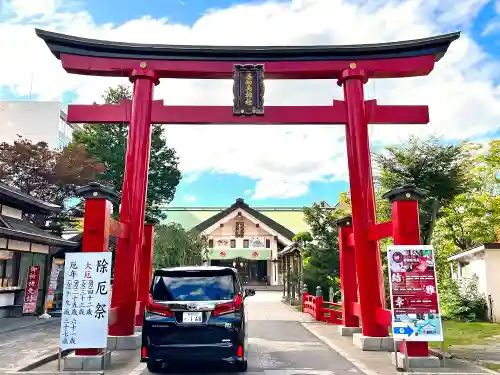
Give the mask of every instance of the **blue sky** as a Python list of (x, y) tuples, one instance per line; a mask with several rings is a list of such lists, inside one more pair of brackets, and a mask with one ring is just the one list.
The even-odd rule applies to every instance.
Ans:
[[(15, 35), (0, 41), (5, 56), (13, 56), (13, 61), (0, 63), (0, 100), (60, 100), (66, 103), (90, 103), (98, 99), (105, 88), (126, 81), (67, 75), (46, 48), (33, 34), (34, 27), (93, 38), (147, 43), (182, 44), (270, 45), (371, 43), (413, 39), (459, 30), (464, 32), (429, 77), (404, 80), (368, 82), (365, 92), (367, 99), (377, 98), (382, 104), (429, 104), (432, 124), (420, 127), (402, 126), (371, 128), (372, 150), (403, 141), (412, 133), (423, 136), (433, 133), (441, 134), (450, 142), (472, 139), (484, 142), (498, 137), (500, 129), (499, 49), (500, 21), (500, 5), (492, 0), (288, 0), (274, 2), (242, 0), (106, 0), (3, 0), (0, 15), (0, 35)], [(167, 127), (168, 143), (177, 150), (184, 176), (172, 206), (226, 206), (241, 196), (251, 204), (261, 206), (300, 206), (324, 199), (334, 205), (339, 193), (348, 190), (346, 170), (345, 147), (341, 127), (238, 128), (187, 128)], [(324, 105), (343, 96), (334, 82), (315, 82), (266, 83), (266, 102), (278, 105)], [(222, 82), (163, 82), (156, 88), (155, 99), (165, 99), (165, 103), (231, 105), (230, 86)], [(252, 31), (241, 35), (240, 30)]]
[(182, 1), (174, 0), (144, 0), (140, 1), (128, 0), (120, 1), (117, 7), (117, 2), (109, 1), (105, 3), (99, 0), (83, 0), (81, 3), (82, 8), (89, 10), (94, 16), (95, 21), (99, 23), (105, 23), (109, 22), (118, 23), (122, 23), (134, 18), (145, 16), (152, 15), (156, 18), (161, 18), (165, 17), (175, 23), (190, 24), (194, 23), (211, 9), (222, 9), (239, 4), (252, 3), (258, 3), (263, 1), (208, 0), (186, 0)]

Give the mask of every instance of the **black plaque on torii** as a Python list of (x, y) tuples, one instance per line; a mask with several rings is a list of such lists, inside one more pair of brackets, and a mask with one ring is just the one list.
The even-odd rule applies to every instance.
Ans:
[(233, 71), (233, 115), (238, 116), (264, 115), (264, 93), (265, 89), (264, 84), (264, 65), (260, 64), (256, 65), (252, 64), (235, 64)]

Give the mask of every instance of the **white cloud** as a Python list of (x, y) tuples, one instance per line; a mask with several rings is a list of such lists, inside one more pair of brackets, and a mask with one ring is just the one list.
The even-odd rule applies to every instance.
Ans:
[(60, 5), (61, 1), (57, 0), (38, 0), (34, 1), (30, 0), (2, 0), (2, 13), (16, 17), (21, 20), (28, 17), (39, 15), (48, 15), (52, 16)]
[(184, 196), (184, 201), (187, 203), (192, 203), (196, 201), (196, 197), (193, 195), (188, 195)]
[(252, 191), (251, 189), (247, 189), (244, 191), (244, 195), (249, 195), (253, 192)]
[[(0, 48), (8, 58), (0, 59), (0, 82), (18, 95), (29, 94), (31, 71), (34, 77), (32, 90), (43, 100), (60, 98), (64, 91), (77, 90), (79, 103), (93, 103), (107, 87), (128, 80), (68, 75), (34, 33), (33, 26), (84, 37), (135, 42), (182, 44), (259, 45), (294, 45), (373, 43), (419, 38), (463, 28), (465, 32), (460, 40), (454, 43), (429, 77), (371, 81), (365, 88), (367, 100), (376, 97), (381, 104), (426, 104), (430, 105), (431, 123), (425, 126), (372, 126), (370, 132), (371, 140), (384, 144), (394, 143), (412, 133), (423, 135), (438, 132), (453, 140), (484, 135), (500, 128), (500, 90), (494, 82), (498, 78), (499, 64), (488, 57), (466, 31), (486, 0), (396, 0), (384, 2), (380, 0), (301, 0), (244, 5), (208, 12), (191, 27), (148, 16), (117, 25), (112, 24), (96, 25), (91, 15), (85, 12), (58, 11), (57, 3), (44, 0), (47, 12), (37, 18), (38, 6), (32, 11), (17, 5), (17, 17), (29, 17), (29, 22), (7, 21), (0, 25), (0, 40)], [(175, 147), (180, 157), (180, 168), (189, 176), (208, 171), (239, 174), (258, 180), (252, 197), (293, 197), (306, 193), (310, 182), (346, 179), (347, 168), (343, 126), (172, 126), (167, 127), (169, 145)], [(164, 99), (166, 104), (201, 104), (232, 105), (231, 81), (163, 80), (154, 93), (157, 99)], [(328, 105), (335, 99), (342, 99), (342, 92), (334, 81), (266, 81), (266, 103), (270, 105)], [(24, 4), (21, 0), (11, 0), (9, 4)], [(235, 32), (238, 30), (253, 30), (249, 33)]]
[(292, 198), (301, 196), (307, 193), (308, 189), (308, 185), (300, 180), (292, 181), (284, 181), (279, 179), (273, 180), (272, 178), (260, 180), (256, 184), (255, 191), (251, 199), (262, 199), (270, 197)]
[(496, 10), (496, 15), (489, 20), (486, 24), (482, 33), (482, 36), (487, 36), (493, 34), (494, 34), (500, 31), (500, 0), (496, 0), (494, 4), (495, 12)]
[(199, 174), (195, 173), (194, 174), (186, 175), (182, 177), (182, 182), (187, 183), (192, 183), (198, 180), (199, 178)]

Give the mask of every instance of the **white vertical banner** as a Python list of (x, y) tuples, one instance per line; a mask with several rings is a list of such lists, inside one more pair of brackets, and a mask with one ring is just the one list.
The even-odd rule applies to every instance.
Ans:
[(89, 252), (87, 253), (67, 253), (65, 264), (62, 313), (60, 337), (60, 346), (61, 350), (71, 349), (94, 348), (103, 348), (107, 347), (108, 325), (108, 314), (110, 302), (109, 298), (112, 256), (111, 252)]

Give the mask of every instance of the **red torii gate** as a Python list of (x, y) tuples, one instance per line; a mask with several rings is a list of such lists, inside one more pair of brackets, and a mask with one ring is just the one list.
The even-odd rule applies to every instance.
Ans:
[[(134, 85), (132, 101), (122, 101), (120, 105), (70, 105), (68, 115), (69, 122), (86, 123), (130, 123), (120, 221), (129, 227), (129, 241), (119, 240), (115, 268), (115, 287), (112, 298), (112, 305), (118, 312), (117, 323), (110, 327), (110, 335), (125, 336), (134, 334), (136, 304), (138, 289), (138, 266), (143, 238), (144, 216), (149, 162), (151, 123), (174, 124), (345, 124), (352, 209), (353, 234), (350, 243), (354, 243), (359, 290), (359, 304), (363, 335), (369, 337), (386, 337), (388, 333), (386, 328), (377, 322), (376, 312), (385, 307), (380, 255), (377, 238), (373, 233), (378, 231), (375, 214), (375, 205), (367, 124), (424, 124), (429, 122), (428, 106), (379, 106), (374, 100), (365, 102), (363, 86), (370, 78), (398, 78), (428, 75), (453, 41), (459, 38), (459, 33), (403, 42), (350, 46), (279, 47), (226, 47), (147, 45), (100, 41), (36, 30), (38, 36), (44, 40), (67, 72), (77, 74), (114, 77), (128, 77)], [(264, 64), (266, 79), (337, 79), (338, 84), (343, 86), (345, 101), (334, 101), (332, 106), (266, 106), (264, 116), (233, 116), (233, 106), (164, 106), (162, 101), (152, 101), (154, 85), (159, 85), (159, 78), (230, 79), (234, 78), (235, 64)], [(409, 356), (428, 356), (427, 343), (409, 342), (407, 348)]]

